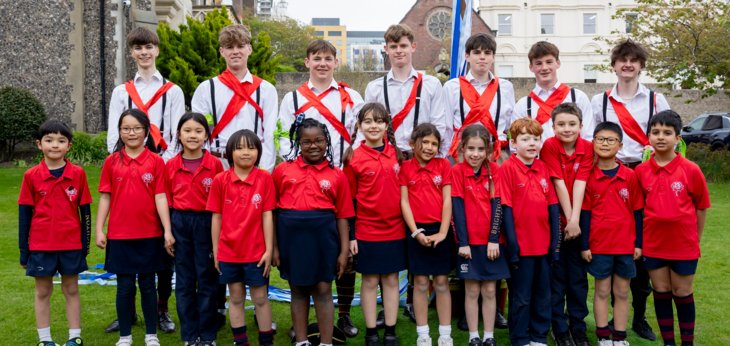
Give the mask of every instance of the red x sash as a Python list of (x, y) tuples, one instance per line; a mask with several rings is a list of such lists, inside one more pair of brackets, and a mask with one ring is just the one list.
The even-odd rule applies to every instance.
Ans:
[(220, 119), (213, 130), (210, 139), (211, 143), (218, 135), (232, 120), (240, 111), (247, 102), (255, 109), (259, 117), (263, 120), (263, 109), (249, 96), (259, 87), (263, 80), (256, 76), (252, 75), (253, 82), (241, 82), (228, 68), (217, 77), (221, 82), (234, 92), (234, 94)]
[(394, 132), (398, 129), (412, 109), (415, 106), (418, 87), (422, 82), (422, 74), (418, 73), (416, 78), (413, 84), (411, 91), (407, 100), (403, 108), (397, 114), (393, 116), (393, 121), (392, 123)]
[[(313, 91), (309, 88), (307, 83), (305, 82), (296, 90), (309, 101), (294, 112), (294, 115), (303, 113), (309, 108), (314, 107), (334, 128), (347, 143), (351, 143), (351, 137), (344, 125), (321, 101), (335, 88), (331, 88), (319, 95), (315, 95)], [(352, 107), (354, 104), (345, 88), (348, 86), (344, 83), (338, 82), (341, 105), (341, 110), (344, 112), (347, 106)]]
[(648, 137), (639, 124), (624, 105), (624, 104), (614, 99), (614, 97), (610, 95), (611, 90), (607, 90), (607, 94), (616, 115), (624, 132), (635, 141), (643, 146), (649, 145)]
[(457, 150), (459, 145), (461, 132), (468, 126), (479, 122), (485, 126), (494, 139), (494, 159), (499, 156), (501, 148), (501, 143), (498, 139), (497, 129), (489, 109), (495, 97), (499, 84), (497, 76), (491, 81), (481, 96), (471, 83), (463, 76), (459, 77), (460, 88), (465, 102), (469, 105), (470, 109), (460, 128), (455, 130), (449, 150), (449, 155), (458, 160)]
[[(124, 85), (127, 92), (130, 98), (137, 108), (143, 112), (149, 117), (148, 111), (150, 107), (156, 103), (169, 89), (175, 85), (173, 82), (168, 82), (162, 85), (155, 93), (150, 100), (146, 103), (143, 102), (132, 80), (128, 80)], [(158, 126), (151, 122), (150, 127), (150, 134), (154, 142), (155, 147), (160, 147), (163, 149), (167, 149), (167, 144), (164, 139)]]
[(570, 91), (570, 87), (565, 84), (561, 84), (548, 98), (548, 99), (544, 101), (538, 97), (539, 96), (533, 92), (535, 91), (530, 92), (529, 97), (539, 106), (538, 113), (537, 117), (535, 119), (543, 126), (547, 121), (551, 119), (551, 115), (552, 111), (555, 107), (563, 102), (567, 95)]

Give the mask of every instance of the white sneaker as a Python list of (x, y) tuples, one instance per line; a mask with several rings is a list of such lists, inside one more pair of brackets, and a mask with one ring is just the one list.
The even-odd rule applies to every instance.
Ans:
[(145, 338), (145, 345), (148, 346), (160, 346), (160, 343), (158, 338), (155, 333), (150, 335), (146, 335)]
[(120, 337), (120, 338), (116, 343), (115, 345), (118, 346), (131, 346), (132, 344), (132, 339), (131, 335), (127, 337)]
[(531, 341), (529, 345), (532, 346), (547, 346), (547, 344), (536, 342)]
[(453, 346), (453, 339), (449, 336), (440, 336), (438, 339), (438, 346)]
[(419, 335), (417, 339), (417, 346), (432, 346), (432, 339), (427, 335)]
[(624, 340), (620, 341), (613, 341), (613, 346), (630, 346), (630, 345), (627, 340)]
[(610, 340), (599, 340), (598, 342), (598, 346), (613, 346), (614, 344), (614, 342)]

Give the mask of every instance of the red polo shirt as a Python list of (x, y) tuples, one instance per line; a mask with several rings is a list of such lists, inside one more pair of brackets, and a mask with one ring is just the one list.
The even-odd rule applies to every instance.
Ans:
[(403, 163), (399, 177), (399, 182), (401, 186), (406, 186), (408, 190), (409, 202), (414, 218), (417, 223), (440, 223), (442, 218), (443, 204), (443, 199), (442, 188), (447, 185), (451, 185), (451, 169), (449, 161), (443, 158), (433, 158), (422, 168), (417, 159), (414, 158)]
[(400, 168), (394, 147), (388, 143), (385, 144), (384, 151), (380, 152), (362, 143), (354, 152), (352, 159), (343, 170), (349, 181), (351, 192), (357, 202), (355, 228), (355, 236), (357, 240), (372, 241), (387, 241), (405, 239), (405, 228), (400, 207), (400, 188), (398, 182), (398, 175)]
[(557, 199), (547, 166), (540, 159), (535, 159), (531, 167), (527, 166), (514, 155), (502, 164), (497, 175), (496, 184), (496, 195), (501, 198), (501, 204), (512, 207), (516, 235), (520, 250), (520, 256), (539, 256), (548, 254), (550, 243), (550, 231), (548, 207), (549, 205), (558, 203)]
[(489, 170), (482, 168), (479, 178), (476, 176), (472, 167), (465, 161), (452, 167), (452, 197), (461, 197), (464, 201), (468, 240), (469, 245), (486, 245), (489, 241), (489, 233), (491, 229), (491, 200), (489, 187), (490, 181), (490, 174), (493, 178), (497, 174), (498, 166), (492, 162), (488, 162)]
[(594, 155), (592, 143), (582, 138), (578, 137), (576, 143), (575, 150), (571, 156), (566, 153), (562, 143), (557, 137), (551, 137), (545, 141), (540, 153), (540, 158), (547, 166), (550, 172), (550, 177), (564, 180), (572, 203), (572, 193), (574, 182), (577, 180), (587, 181), (590, 175), (591, 169), (593, 167)]
[(636, 169), (636, 174), (645, 197), (645, 213), (643, 235), (643, 252), (644, 256), (674, 260), (692, 260), (700, 257), (700, 250), (697, 223), (696, 210), (710, 208), (710, 200), (705, 178), (699, 167), (694, 163), (678, 155), (670, 163), (662, 167), (658, 166), (653, 157), (647, 162), (640, 164)]
[(619, 255), (632, 255), (635, 249), (636, 231), (634, 212), (644, 207), (643, 195), (634, 171), (620, 164), (615, 177), (606, 176), (599, 167), (595, 165), (587, 183), (585, 197), (581, 209), (591, 211), (591, 220), (589, 238), (589, 247), (592, 253), (596, 254)]
[(182, 152), (169, 160), (166, 165), (167, 183), (166, 191), (167, 191), (168, 204), (173, 208), (178, 210), (195, 211), (205, 211), (209, 193), (213, 182), (213, 178), (219, 173), (223, 171), (223, 167), (221, 161), (217, 158), (211, 155), (208, 151), (204, 151), (202, 162), (195, 172), (190, 171), (183, 166)]
[(274, 169), (273, 178), (278, 197), (277, 208), (293, 210), (333, 210), (337, 219), (354, 217), (354, 212), (349, 185), (346, 176), (338, 167), (331, 168), (327, 160), (315, 165), (306, 164), (300, 156), (291, 162), (283, 162)]
[(255, 167), (243, 182), (235, 173), (233, 168), (215, 176), (207, 202), (206, 210), (221, 214), (222, 223), (218, 243), (218, 250), (217, 259), (220, 261), (236, 263), (245, 263), (258, 262), (265, 251), (265, 243), (262, 220), (264, 212), (273, 210), (276, 205), (276, 193), (271, 175), (267, 172)]
[(155, 195), (165, 193), (165, 165), (163, 159), (145, 148), (143, 152), (135, 158), (129, 157), (124, 149), (118, 152), (113, 153), (105, 159), (101, 173), (99, 188), (99, 193), (110, 193), (111, 197), (110, 213), (108, 223), (108, 239), (137, 239), (157, 237), (162, 236), (162, 228), (155, 202)]
[(29, 238), (29, 251), (48, 251), (81, 250), (81, 223), (79, 213), (79, 206), (90, 204), (92, 200), (84, 170), (67, 160), (62, 176), (55, 178), (50, 172), (44, 160), (40, 164), (28, 170), (24, 174), (18, 201), (18, 205), (31, 205), (33, 209)]

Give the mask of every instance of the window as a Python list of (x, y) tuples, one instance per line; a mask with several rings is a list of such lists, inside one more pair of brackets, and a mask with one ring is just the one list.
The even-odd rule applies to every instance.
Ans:
[(638, 17), (638, 13), (627, 13), (625, 19), (625, 32), (630, 34), (633, 30), (633, 28)]
[(497, 68), (497, 75), (502, 78), (509, 78), (513, 77), (513, 66), (511, 65), (499, 65)]
[(323, 37), (324, 33), (323, 31), (314, 31), (314, 36), (321, 37)]
[(597, 81), (598, 74), (597, 65), (584, 65), (584, 83), (596, 83)]
[(595, 34), (596, 32), (596, 24), (597, 14), (595, 13), (584, 13), (583, 16), (583, 33), (586, 34)]
[(685, 127), (689, 129), (690, 130), (686, 132), (690, 132), (698, 130), (702, 128), (704, 124), (708, 117), (704, 116), (700, 116), (691, 122)]
[(541, 14), (541, 34), (550, 35), (554, 34), (554, 30), (555, 16), (554, 14)]
[(340, 31), (328, 31), (328, 36), (342, 36), (342, 32)]
[(512, 19), (512, 15), (510, 14), (499, 14), (498, 17), (498, 34), (501, 35), (511, 35), (512, 33), (511, 27)]

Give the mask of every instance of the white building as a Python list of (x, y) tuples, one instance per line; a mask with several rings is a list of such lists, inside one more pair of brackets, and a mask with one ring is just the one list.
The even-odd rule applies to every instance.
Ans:
[[(561, 68), (558, 73), (560, 80), (567, 83), (580, 83), (587, 82), (610, 83), (615, 82), (615, 75), (610, 72), (594, 71), (593, 66), (609, 63), (608, 53), (602, 55), (599, 50), (607, 52), (610, 48), (601, 42), (593, 41), (596, 36), (611, 37), (613, 32), (625, 33), (630, 30), (630, 18), (633, 14), (628, 15), (628, 21), (623, 18), (612, 19), (619, 9), (636, 7), (635, 1), (626, 0), (599, 1), (593, 0), (481, 0), (479, 8), (480, 15), (492, 30), (497, 30), (497, 49), (495, 69), (497, 75), (503, 77), (535, 77), (529, 70), (528, 50), (535, 42), (543, 40), (553, 43), (560, 49)], [(641, 82), (654, 82), (644, 75)]]

